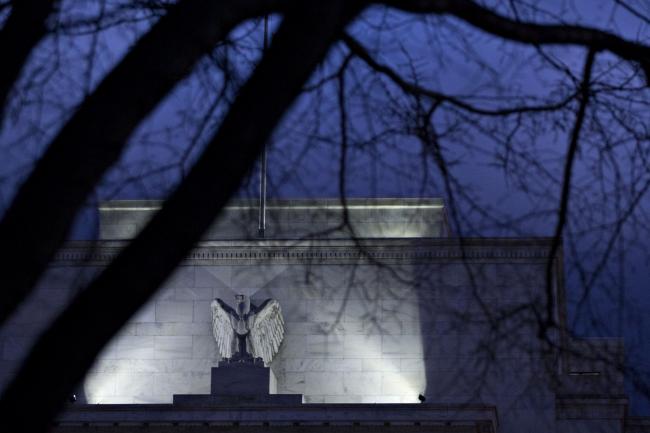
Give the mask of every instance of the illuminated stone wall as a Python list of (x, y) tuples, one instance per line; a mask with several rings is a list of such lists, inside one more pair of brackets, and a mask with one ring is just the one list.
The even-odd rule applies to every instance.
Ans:
[[(208, 242), (200, 246), (148, 305), (133, 318), (103, 353), (81, 388), (89, 403), (170, 402), (174, 393), (208, 393), (210, 368), (220, 360), (211, 333), (210, 301), (217, 296), (231, 304), (236, 293), (249, 294), (257, 303), (270, 296), (281, 301), (286, 322), (286, 338), (272, 368), (278, 380), (278, 393), (304, 393), (306, 402), (415, 402), (419, 393), (439, 402), (480, 401), (487, 392), (505, 399), (501, 386), (496, 390), (477, 381), (488, 367), (491, 377), (499, 377), (498, 366), (508, 366), (502, 373), (516, 371), (525, 377), (533, 366), (529, 358), (537, 359), (539, 353), (529, 343), (538, 341), (525, 334), (525, 327), (507, 329), (509, 337), (490, 335), (479, 301), (484, 302), (492, 313), (504, 312), (508, 306), (533, 301), (543, 292), (544, 246), (504, 240), (477, 240), (466, 249), (467, 260), (461, 260), (459, 247), (451, 239), (365, 241), (362, 254), (353, 242), (336, 240), (286, 243)], [(59, 266), (52, 269), (31, 314), (24, 313), (14, 329), (31, 329), (44, 321), (43, 311), (53, 305), (63, 305), (75, 287), (101, 268), (101, 260), (86, 268), (63, 255)], [(3, 354), (6, 361), (17, 360), (29, 337), (6, 337)], [(483, 364), (477, 361), (490, 354), (478, 345), (486, 343), (500, 363)], [(508, 385), (512, 397), (522, 389)]]
[[(232, 304), (235, 293), (249, 294), (255, 304), (271, 296), (281, 302), (286, 324), (285, 340), (271, 367), (277, 379), (277, 392), (303, 394), (305, 403), (416, 403), (420, 393), (433, 403), (479, 403), (497, 405), (502, 431), (549, 431), (556, 418), (556, 393), (563, 383), (569, 363), (561, 364), (552, 352), (544, 352), (537, 334), (535, 311), (543, 309), (548, 239), (466, 239), (461, 246), (452, 238), (375, 238), (356, 241), (335, 238), (315, 240), (226, 240), (201, 242), (152, 300), (140, 310), (105, 349), (79, 389), (78, 398), (89, 403), (170, 403), (174, 394), (209, 393), (211, 369), (220, 359), (212, 336), (210, 302), (217, 296)], [(82, 242), (70, 243), (59, 255), (32, 299), (0, 334), (2, 349), (0, 380), (5, 381), (20, 362), (34, 338), (68, 299), (108, 263), (125, 242), (101, 241), (94, 245)], [(557, 322), (565, 325), (564, 295), (558, 270), (553, 281)], [(622, 392), (622, 380), (607, 381), (608, 391)], [(554, 343), (569, 337), (551, 332)], [(577, 384), (563, 390), (570, 394), (583, 385)]]

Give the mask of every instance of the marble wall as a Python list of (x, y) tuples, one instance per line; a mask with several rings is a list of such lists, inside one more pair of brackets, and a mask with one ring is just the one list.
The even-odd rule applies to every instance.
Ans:
[[(329, 241), (303, 247), (275, 241), (267, 243), (263, 253), (255, 245), (214, 242), (203, 245), (174, 274), (152, 300), (131, 319), (100, 356), (79, 389), (78, 398), (89, 403), (170, 403), (174, 394), (209, 393), (211, 368), (220, 360), (212, 335), (210, 303), (216, 296), (232, 304), (235, 293), (248, 294), (255, 303), (270, 297), (280, 300), (286, 323), (286, 335), (279, 353), (271, 366), (277, 381), (277, 393), (303, 394), (305, 403), (416, 403), (420, 393), (433, 403), (480, 403), (497, 405), (504, 431), (548, 431), (555, 418), (555, 393), (560, 387), (558, 358), (543, 347), (537, 333), (535, 312), (544, 308), (545, 244), (482, 239), (467, 249), (463, 258), (457, 245), (441, 240), (388, 241), (370, 242), (361, 254), (354, 244)], [(37, 293), (0, 333), (2, 347), (0, 381), (10, 377), (36, 335), (82, 286), (105, 265), (106, 255), (94, 261), (63, 254), (43, 280)], [(600, 366), (584, 366), (577, 360), (574, 369), (604, 369)], [(556, 287), (556, 300), (563, 306), (561, 287)], [(560, 323), (564, 323), (563, 307), (555, 312)], [(623, 391), (620, 377), (614, 384)], [(563, 336), (551, 335), (557, 342)]]
[[(281, 302), (286, 323), (286, 337), (272, 367), (278, 380), (278, 393), (303, 393), (305, 402), (416, 402), (420, 393), (442, 402), (476, 398), (471, 385), (461, 386), (461, 378), (481, 372), (474, 359), (480, 344), (489, 343), (496, 356), (511, 364), (535, 351), (535, 347), (527, 347), (527, 340), (513, 337), (488, 341), (479, 304), (470, 296), (472, 283), (462, 262), (430, 265), (375, 265), (369, 264), (236, 266), (181, 266), (149, 304), (145, 305), (103, 352), (86, 379), (82, 391), (89, 403), (117, 403), (170, 402), (174, 393), (208, 393), (210, 368), (218, 363), (219, 355), (211, 333), (210, 301), (217, 296), (232, 304), (235, 293), (248, 293), (256, 303), (272, 296)], [(540, 288), (542, 267), (538, 264), (520, 265), (515, 271), (511, 264), (483, 263), (470, 266), (478, 279), (475, 289), (481, 300), (488, 303), (491, 311), (498, 311), (517, 297), (527, 301), (533, 282)], [(48, 285), (39, 292), (30, 313), (18, 318), (13, 329), (35, 329), (38, 323), (45, 323), (52, 305), (64, 305), (72, 290), (48, 277)], [(3, 361), (18, 360), (28, 344), (29, 336), (14, 332), (4, 338)], [(79, 269), (90, 274), (88, 268), (67, 268), (54, 269), (50, 276), (82, 279)]]

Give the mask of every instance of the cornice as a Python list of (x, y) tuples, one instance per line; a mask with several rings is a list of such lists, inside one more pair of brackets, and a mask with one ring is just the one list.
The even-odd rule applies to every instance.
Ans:
[[(370, 239), (354, 241), (348, 240), (265, 240), (239, 241), (201, 241), (188, 255), (182, 265), (247, 265), (270, 264), (370, 264), (377, 263), (408, 264), (465, 261), (480, 262), (542, 262), (547, 260), (551, 242), (551, 238), (465, 238), (461, 244), (457, 239), (443, 238), (419, 239)], [(111, 262), (127, 243), (114, 241), (77, 241), (69, 243), (56, 254), (52, 264), (56, 266), (85, 265), (105, 265)]]
[(470, 426), (474, 432), (495, 432), (499, 425), (497, 409), (494, 405), (472, 404), (427, 404), (323, 404), (232, 406), (181, 407), (170, 404), (141, 404), (79, 405), (71, 406), (58, 416), (53, 431), (83, 431), (111, 426), (110, 431), (118, 431), (122, 428), (126, 431), (187, 431), (188, 426), (200, 431), (225, 430), (230, 431), (234, 429), (241, 432), (278, 431), (323, 432), (344, 431), (371, 432), (375, 431), (390, 432), (400, 432), (463, 431)]

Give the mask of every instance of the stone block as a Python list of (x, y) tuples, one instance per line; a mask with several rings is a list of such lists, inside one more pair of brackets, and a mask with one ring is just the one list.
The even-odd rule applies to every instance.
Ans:
[(105, 402), (107, 397), (116, 395), (116, 383), (115, 376), (104, 373), (91, 373), (86, 375), (83, 388), (87, 401), (92, 404), (101, 403)]
[(126, 223), (115, 224), (101, 223), (100, 238), (103, 239), (117, 240), (126, 239), (130, 239), (134, 238), (138, 234), (137, 225), (133, 223), (128, 224)]
[(327, 323), (323, 323), (321, 328), (321, 323), (315, 322), (303, 322), (297, 321), (287, 322), (285, 317), (285, 335), (300, 335), (321, 334), (326, 332)]
[(352, 265), (325, 265), (314, 269), (314, 272), (320, 282), (330, 288), (341, 288), (338, 290), (334, 290), (331, 297), (326, 297), (326, 299), (345, 299), (347, 292), (346, 288), (351, 286), (350, 283), (353, 278), (356, 266)]
[(362, 359), (358, 358), (347, 358), (336, 358), (324, 360), (324, 362), (321, 371), (340, 372), (353, 372), (362, 371)]
[(203, 336), (192, 336), (192, 357), (200, 359), (208, 359), (213, 360), (216, 365), (220, 357), (215, 339), (212, 335), (207, 335)]
[(343, 380), (344, 382), (344, 391), (346, 395), (379, 395), (381, 392), (381, 373), (375, 372), (349, 372), (344, 374)]
[(423, 393), (426, 387), (426, 378), (423, 373), (409, 372), (401, 372), (399, 373), (381, 373), (381, 395), (390, 395), (409, 396), (411, 395), (417, 398), (418, 394)]
[[(176, 334), (172, 333), (170, 323), (154, 322), (152, 323), (136, 323), (136, 335), (147, 336), (172, 335)], [(173, 325), (180, 325), (177, 323), (173, 323)], [(183, 323), (181, 325), (187, 325), (189, 324)], [(186, 329), (181, 329), (181, 331), (186, 331)]]
[(277, 356), (279, 358), (296, 358), (305, 357), (307, 353), (307, 336), (301, 335), (285, 335)]
[(305, 301), (295, 297), (283, 298), (282, 297), (270, 296), (272, 297), (280, 302), (285, 321), (296, 322), (320, 322), (313, 319), (308, 311), (308, 306)]
[(396, 300), (385, 300), (381, 301), (381, 310), (382, 312), (381, 317), (382, 321), (387, 322), (392, 320), (396, 320), (402, 322), (416, 322), (420, 320), (420, 306), (417, 298), (406, 298), (408, 299)]
[(277, 392), (283, 394), (283, 393), (290, 394), (305, 394), (305, 386), (306, 382), (305, 377), (305, 373), (287, 372), (278, 376)]
[(343, 339), (341, 336), (334, 334), (328, 335), (310, 335), (306, 336), (307, 348), (307, 355), (311, 356), (332, 357), (340, 356), (344, 353)]
[(199, 336), (212, 335), (211, 323), (197, 323), (175, 322), (169, 323), (156, 322), (152, 323), (136, 323), (136, 335), (185, 336)]
[(401, 371), (400, 366), (400, 358), (367, 358), (363, 359), (362, 370), (365, 372), (397, 372)]
[(344, 335), (344, 342), (345, 352), (347, 356), (359, 358), (377, 358), (382, 356), (382, 335)]
[(423, 347), (422, 336), (418, 335), (401, 335), (397, 336), (381, 336), (382, 341), (381, 345), (382, 345), (381, 353), (386, 356), (415, 355), (423, 353)]
[(190, 358), (192, 357), (193, 351), (192, 336), (154, 336), (154, 359), (167, 359)]
[(117, 375), (116, 383), (116, 395), (120, 396), (128, 396), (134, 399), (150, 398), (154, 397), (154, 373), (124, 373)]
[(352, 404), (361, 403), (363, 397), (359, 395), (326, 395), (323, 402), (329, 404)]
[(211, 301), (213, 298), (213, 287), (189, 287), (187, 288), (175, 288), (174, 291), (176, 300), (183, 301), (187, 300), (190, 301), (196, 301), (201, 300), (206, 301)]
[[(398, 335), (402, 334), (402, 323), (396, 320), (384, 321), (373, 318), (372, 320), (364, 320), (360, 325), (362, 328), (359, 334), (368, 335)], [(356, 322), (347, 322), (346, 325), (351, 324)], [(347, 331), (346, 334), (356, 333)]]
[(173, 394), (208, 394), (210, 390), (210, 372), (182, 372), (178, 373), (163, 373), (154, 375), (154, 395), (161, 398), (166, 402), (171, 402)]
[(164, 284), (165, 287), (172, 288), (177, 288), (194, 287), (195, 283), (195, 273), (194, 275), (195, 267), (193, 266), (179, 266)]
[(211, 319), (209, 322), (205, 322), (193, 323), (191, 327), (191, 335), (198, 336), (208, 336), (206, 335), (212, 336), (213, 334), (212, 324)]
[(413, 395), (401, 396), (400, 399), (400, 403), (403, 404), (411, 404), (420, 403), (419, 398), (419, 394), (417, 395)]
[(305, 313), (309, 320), (315, 322), (333, 323), (343, 319), (344, 309), (344, 302), (340, 300), (329, 301), (321, 300), (308, 300), (303, 302)]
[(127, 361), (131, 364), (129, 364), (128, 371), (135, 373), (165, 373), (179, 371), (179, 370), (174, 368), (172, 364), (172, 360), (166, 359), (135, 359)]
[(277, 277), (283, 273), (287, 269), (288, 265), (257, 265), (253, 266), (237, 266), (232, 268), (231, 287), (234, 292), (253, 296), (258, 290), (267, 286)]
[(303, 399), (302, 400), (304, 404), (321, 404), (325, 403), (325, 396), (317, 395), (303, 395)]
[[(193, 301), (193, 321), (196, 323), (205, 323), (212, 322), (212, 311), (210, 305), (212, 300), (207, 300), (203, 301)], [(232, 303), (229, 304), (232, 305)]]
[(344, 372), (355, 371), (362, 371), (362, 360), (358, 358), (322, 358), (318, 357), (316, 358), (282, 359), (277, 362), (278, 368), (285, 372), (308, 372), (327, 371), (331, 372), (338, 371)]
[(343, 373), (338, 372), (334, 373), (330, 372), (307, 372), (305, 375), (305, 395), (344, 395), (345, 391), (343, 381)]
[[(417, 357), (413, 358), (400, 358), (400, 372), (418, 372), (425, 371), (425, 365), (426, 361), (421, 357)], [(428, 360), (428, 364), (433, 364), (435, 360), (432, 359)]]
[(218, 363), (215, 360), (203, 358), (196, 359), (174, 359), (170, 361), (170, 367), (169, 372), (177, 372), (182, 371), (187, 372), (210, 373), (211, 369)]
[(157, 301), (155, 304), (155, 312), (156, 322), (193, 322), (193, 302), (189, 301)]
[[(195, 276), (194, 287), (218, 289), (229, 288), (231, 287), (232, 266), (195, 266)], [(217, 296), (214, 292), (213, 290), (213, 296)]]
[(269, 291), (270, 293), (279, 297), (295, 296), (301, 299), (305, 297), (305, 293), (315, 292), (319, 294), (322, 290), (317, 289), (323, 280), (318, 277), (317, 271), (317, 267), (305, 266), (288, 265), (283, 267), (281, 272), (275, 273), (272, 278), (265, 282), (264, 289)]
[(148, 336), (124, 336), (118, 338), (112, 351), (114, 359), (154, 359), (154, 337)]
[(122, 371), (126, 371), (131, 370), (131, 360), (104, 359), (100, 357), (93, 365), (88, 371), (88, 373), (110, 373), (114, 374)]
[(361, 299), (358, 300), (354, 299), (348, 299), (343, 306), (343, 322), (356, 322), (360, 321), (367, 322), (374, 322), (376, 323), (381, 322), (381, 316), (380, 301)]

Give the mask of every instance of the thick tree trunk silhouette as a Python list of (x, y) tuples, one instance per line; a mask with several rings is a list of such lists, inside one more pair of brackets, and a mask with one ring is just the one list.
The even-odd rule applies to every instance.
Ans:
[[(10, 288), (0, 293), (0, 326), (20, 302), (25, 299), (68, 233), (76, 214), (83, 202), (111, 165), (119, 159), (132, 132), (174, 86), (190, 72), (194, 64), (236, 25), (246, 19), (286, 7), (287, 0), (262, 0), (230, 1), (184, 0), (174, 7), (140, 40), (121, 62), (83, 103), (51, 143), (18, 193), (0, 223), (0, 243), (5, 246), (0, 253), (0, 261), (6, 264), (5, 286)], [(650, 60), (650, 48), (600, 30), (574, 26), (540, 25), (510, 20), (469, 1), (454, 2), (430, 0), (409, 3), (385, 1), (388, 5), (419, 13), (451, 14), (491, 34), (527, 44), (578, 44), (597, 50), (608, 50), (626, 59), (639, 62), (646, 71)], [(13, 31), (11, 15), (1, 32)], [(16, 17), (21, 12), (21, 8), (15, 11)]]
[[(407, 81), (390, 67), (379, 63), (353, 37), (342, 37), (341, 29), (370, 2), (343, 1), (313, 2), (282, 0), (181, 0), (143, 36), (82, 104), (51, 142), (0, 222), (0, 261), (3, 265), (3, 278), (0, 296), (0, 326), (31, 292), (57, 250), (61, 247), (83, 202), (110, 167), (119, 160), (132, 133), (181, 79), (185, 79), (200, 58), (211, 51), (232, 29), (249, 18), (277, 11), (286, 15), (270, 49), (242, 89), (199, 161), (150, 224), (86, 290), (82, 291), (41, 338), (0, 401), (3, 417), (0, 422), (6, 431), (43, 431), (74, 386), (81, 380), (97, 354), (133, 313), (147, 301), (194, 245), (241, 183), (268, 137), (297, 96), (306, 80), (338, 36), (343, 38), (353, 55), (363, 60), (368, 67), (388, 77), (405, 92), (474, 114), (500, 116), (567, 108), (581, 94), (577, 91), (555, 104), (485, 109)], [(585, 46), (594, 54), (605, 49), (626, 60), (639, 63), (649, 78), (650, 47), (595, 28), (565, 25), (543, 25), (510, 19), (468, 0), (425, 0), (406, 2), (387, 0), (379, 3), (417, 14), (449, 14), (496, 37), (534, 46), (552, 44)], [(12, 64), (4, 64), (0, 76), (0, 105), (6, 109), (6, 98), (34, 46), (44, 37), (46, 19), (56, 7), (57, 1), (37, 2), (13, 2), (11, 13), (0, 33), (0, 54)], [(38, 394), (40, 411), (24, 414), (24, 407), (31, 407)], [(30, 14), (25, 6), (38, 3), (38, 13)], [(569, 177), (560, 180), (568, 188)]]
[(22, 0), (12, 2), (10, 14), (0, 32), (0, 56), (3, 60), (0, 70), (0, 125), (2, 125), (6, 108), (7, 96), (14, 85), (30, 54), (34, 48), (47, 33), (46, 19), (58, 8), (59, 0)]
[[(307, 5), (288, 12), (267, 54), (237, 97), (222, 125), (187, 178), (167, 201), (162, 209), (142, 232), (87, 289), (82, 292), (39, 340), (28, 360), (11, 383), (0, 401), (3, 417), (0, 421), (3, 431), (30, 432), (44, 431), (65, 398), (82, 378), (102, 348), (120, 328), (158, 288), (187, 254), (239, 186), (243, 178), (253, 165), (263, 145), (339, 32), (357, 11), (356, 7), (333, 1), (317, 6)], [(21, 410), (32, 403), (38, 394), (38, 412)]]
[(196, 62), (242, 20), (269, 12), (272, 1), (247, 0), (229, 1), (185, 0), (174, 7), (132, 48), (126, 56), (83, 103), (54, 139), (36, 165), (32, 173), (22, 186), (0, 223), (0, 262), (4, 264), (4, 289), (0, 294), (0, 326), (30, 292), (56, 251), (65, 240), (78, 210), (104, 174), (120, 157), (132, 132), (181, 79), (187, 76)]

